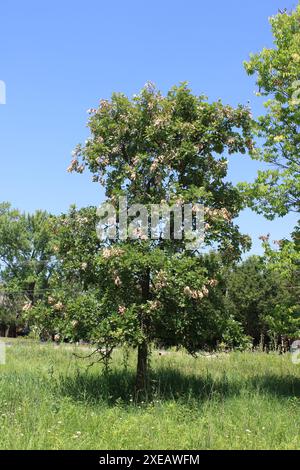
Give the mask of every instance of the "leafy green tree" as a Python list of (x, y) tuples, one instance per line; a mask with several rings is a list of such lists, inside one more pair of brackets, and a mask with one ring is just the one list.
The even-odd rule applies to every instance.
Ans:
[(24, 329), (26, 325), (26, 321), (20, 314), (24, 305), (24, 297), (8, 291), (1, 286), (0, 301), (0, 336), (11, 337), (15, 337)]
[(252, 256), (228, 271), (226, 282), (226, 306), (235, 319), (242, 324), (244, 332), (253, 338), (255, 345), (263, 345), (271, 341), (275, 347), (291, 339), (299, 337), (300, 332), (300, 309), (299, 296), (300, 292), (299, 275), (299, 252), (295, 248), (294, 242), (288, 240), (277, 242), (277, 250), (271, 247), (269, 236), (262, 237), (265, 253), (263, 257)]
[[(173, 88), (165, 97), (151, 84), (147, 84), (140, 94), (131, 100), (122, 94), (113, 94), (111, 101), (101, 100), (99, 108), (92, 110), (89, 125), (92, 134), (84, 147), (77, 146), (69, 171), (82, 172), (86, 166), (93, 173), (93, 180), (103, 185), (106, 191), (107, 201), (114, 205), (117, 213), (116, 227), (119, 229), (118, 196), (126, 197), (129, 205), (142, 204), (149, 208), (150, 204), (201, 203), (206, 206), (206, 246), (220, 250), (223, 264), (239, 256), (241, 251), (249, 247), (249, 238), (240, 234), (233, 220), (238, 215), (242, 202), (237, 189), (226, 180), (227, 164), (224, 154), (252, 151), (250, 110), (241, 106), (235, 109), (220, 102), (209, 104), (203, 96), (194, 96), (185, 84)], [(103, 242), (94, 271), (101, 295), (95, 299), (97, 307), (90, 309), (90, 303), (81, 302), (82, 317), (90, 319), (90, 331), (98, 350), (106, 356), (117, 345), (126, 343), (138, 349), (136, 392), (146, 390), (148, 373), (149, 344), (156, 340), (171, 338), (185, 347), (192, 355), (200, 348), (215, 343), (222, 326), (226, 321), (222, 307), (222, 297), (217, 286), (220, 267), (214, 256), (184, 249), (184, 240), (176, 240), (173, 226), (170, 240), (150, 240), (147, 234), (137, 234), (135, 240), (119, 240)], [(67, 319), (77, 310), (66, 305), (64, 314)], [(80, 318), (72, 319), (79, 322)]]
[(32, 215), (20, 213), (18, 210), (11, 208), (10, 204), (3, 202), (0, 206), (0, 281), (2, 298), (1, 305), (2, 318), (11, 318), (15, 322), (23, 324), (22, 315), (22, 309), (27, 310), (39, 299), (45, 295), (53, 267), (53, 252), (51, 248), (51, 240), (52, 236), (50, 228), (50, 217), (47, 213), (39, 211)]
[(96, 228), (98, 219), (95, 207), (88, 207), (77, 210), (75, 206), (72, 206), (67, 214), (63, 214), (53, 219), (52, 218), (51, 229), (53, 236), (52, 241), (52, 245), (56, 260), (55, 269), (51, 282), (52, 287), (65, 285), (74, 286), (81, 291), (85, 291), (90, 287), (95, 285), (98, 281), (96, 277), (96, 257), (103, 244), (97, 236)]
[(266, 316), (271, 316), (275, 308), (285, 295), (278, 278), (267, 267), (265, 257), (252, 256), (247, 259), (233, 268), (229, 269), (226, 279), (226, 299), (227, 307), (235, 319), (242, 324), (244, 332), (253, 339), (254, 345), (264, 342), (264, 338), (268, 335), (269, 329), (266, 320)]
[[(37, 335), (45, 339), (54, 338), (60, 341), (62, 334), (65, 340), (72, 341), (83, 340), (93, 342), (93, 338), (90, 333), (92, 329), (88, 332), (84, 326), (84, 319), (87, 311), (92, 322), (90, 306), (97, 290), (97, 297), (101, 298), (99, 275), (97, 275), (97, 259), (102, 244), (96, 233), (97, 216), (95, 207), (88, 207), (77, 210), (75, 206), (71, 206), (69, 212), (51, 219), (49, 228), (51, 232), (51, 248), (54, 254), (53, 268), (49, 280), (49, 292), (36, 303), (35, 307), (28, 312), (27, 319), (35, 330)], [(80, 325), (74, 317), (66, 315), (67, 308), (72, 310), (75, 303), (76, 317), (80, 319)], [(78, 327), (71, 327), (75, 322)], [(97, 319), (97, 308), (94, 313)]]
[(300, 335), (300, 273), (299, 269), (300, 265), (299, 235), (299, 224), (292, 235), (292, 239), (288, 240), (274, 241), (277, 246), (277, 250), (271, 247), (268, 237), (265, 237), (264, 242), (266, 264), (271, 275), (276, 277), (280, 286), (280, 291), (283, 293), (278, 300), (276, 307), (265, 319), (271, 335), (275, 338), (287, 337), (297, 339)]
[(300, 95), (300, 5), (292, 13), (284, 12), (271, 18), (271, 23), (274, 39), (274, 48), (264, 48), (260, 53), (252, 54), (249, 61), (244, 64), (248, 74), (257, 76), (258, 94), (269, 98), (265, 105), (267, 111), (265, 115), (260, 117), (256, 125), (257, 133), (263, 142), (263, 150), (252, 153), (253, 158), (258, 159), (271, 166), (267, 169), (259, 171), (256, 181), (251, 184), (244, 183), (242, 186), (249, 205), (260, 213), (271, 219), (277, 215), (283, 216), (292, 211), (298, 212), (300, 207)]

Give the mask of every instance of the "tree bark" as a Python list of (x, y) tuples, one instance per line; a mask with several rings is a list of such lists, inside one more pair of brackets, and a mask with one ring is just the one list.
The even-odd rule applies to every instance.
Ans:
[[(145, 313), (141, 312), (139, 320), (140, 322), (140, 328), (143, 335), (145, 339), (138, 345), (138, 349), (137, 366), (136, 375), (135, 394), (137, 399), (141, 397), (145, 397), (147, 395), (148, 385), (148, 360), (149, 352), (147, 335), (148, 331), (149, 324), (149, 319), (145, 317)], [(146, 303), (150, 296), (150, 269), (148, 269), (144, 276), (141, 283), (142, 293), (142, 298), (144, 303)]]
[(136, 384), (135, 389), (136, 397), (144, 396), (147, 392), (148, 384), (148, 346), (146, 341), (143, 341), (143, 343), (139, 344), (138, 349), (137, 367), (136, 376)]

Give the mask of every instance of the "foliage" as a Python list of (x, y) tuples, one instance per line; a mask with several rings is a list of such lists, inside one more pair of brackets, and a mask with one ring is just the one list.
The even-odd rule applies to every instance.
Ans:
[(246, 335), (242, 324), (236, 320), (233, 315), (228, 317), (226, 324), (222, 333), (222, 340), (218, 347), (221, 349), (227, 349), (244, 351), (253, 347), (253, 342), (251, 337)]
[(1, 317), (3, 324), (23, 324), (22, 312), (27, 310), (39, 299), (43, 298), (48, 287), (53, 267), (53, 252), (51, 248), (51, 241), (52, 237), (50, 223), (51, 217), (46, 212), (38, 211), (32, 215), (23, 213), (11, 207), (9, 203), (1, 203), (0, 208), (0, 281), (2, 299), (1, 306)]
[[(223, 264), (239, 256), (241, 251), (249, 247), (249, 239), (239, 233), (238, 227), (233, 221), (241, 207), (241, 199), (236, 188), (226, 180), (227, 164), (223, 154), (252, 151), (250, 110), (241, 106), (235, 109), (220, 102), (209, 104), (203, 96), (194, 96), (185, 84), (172, 88), (165, 97), (151, 84), (147, 84), (138, 95), (131, 100), (122, 94), (113, 94), (110, 101), (102, 100), (98, 109), (91, 110), (89, 125), (92, 134), (84, 147), (78, 146), (69, 170), (81, 173), (86, 166), (92, 173), (94, 181), (100, 182), (105, 187), (107, 199), (117, 208), (118, 196), (126, 196), (129, 205), (144, 204), (147, 208), (151, 204), (200, 203), (206, 206), (206, 246), (218, 248)], [(98, 343), (101, 351), (108, 338), (111, 346), (126, 342), (138, 348), (138, 388), (145, 389), (148, 346), (152, 340), (167, 340), (166, 336), (193, 353), (201, 346), (210, 345), (216, 341), (222, 322), (222, 298), (215, 289), (218, 282), (215, 278), (220, 266), (209, 265), (208, 261), (212, 258), (185, 251), (182, 240), (177, 240), (171, 230), (171, 240), (149, 240), (147, 236), (137, 235), (136, 240), (109, 243), (100, 253), (97, 266), (98, 284), (101, 289), (101, 313), (99, 317), (105, 331), (99, 335)]]
[(257, 74), (257, 84), (259, 88), (259, 95), (271, 97), (265, 104), (267, 111), (266, 115), (260, 117), (256, 127), (258, 136), (264, 140), (263, 151), (251, 153), (253, 157), (271, 165), (268, 169), (259, 171), (256, 181), (252, 184), (246, 184), (241, 185), (250, 206), (260, 213), (271, 219), (276, 215), (283, 216), (292, 211), (299, 211), (300, 191), (300, 162), (299, 158), (300, 138), (300, 38), (300, 5), (292, 13), (284, 12), (271, 18), (271, 23), (274, 39), (274, 48), (264, 48), (260, 53), (252, 54), (249, 61), (244, 64), (249, 75)]
[(280, 297), (284, 296), (283, 290), (280, 285), (278, 278), (270, 273), (263, 257), (252, 256), (228, 271), (226, 282), (227, 294), (226, 300), (228, 308), (236, 320), (242, 324), (244, 332), (248, 335), (253, 338), (255, 346), (261, 341), (261, 335), (266, 335), (268, 331), (265, 321), (266, 315), (270, 315), (276, 306)]
[(275, 310), (266, 318), (271, 334), (276, 335), (282, 335), (289, 336), (296, 339), (300, 334), (300, 273), (299, 269), (300, 263), (299, 238), (299, 222), (290, 241), (286, 240), (276, 241), (278, 249), (272, 249), (268, 237), (264, 240), (265, 256), (266, 262), (272, 275), (277, 277), (280, 287), (284, 294), (278, 301)]
[(262, 257), (253, 256), (228, 271), (226, 282), (227, 293), (226, 300), (227, 307), (237, 321), (243, 325), (243, 331), (254, 339), (254, 345), (269, 338), (275, 346), (285, 338), (291, 339), (299, 337), (300, 331), (299, 277), (299, 251), (295, 250), (295, 242), (286, 240), (279, 243), (280, 249), (272, 249), (270, 244), (269, 237), (262, 237), (265, 253)]

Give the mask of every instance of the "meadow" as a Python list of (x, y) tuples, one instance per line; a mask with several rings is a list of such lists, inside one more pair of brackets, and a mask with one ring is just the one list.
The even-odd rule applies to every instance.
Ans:
[[(120, 351), (115, 351), (110, 373), (104, 374), (99, 364), (87, 369), (87, 361), (75, 356), (73, 347), (36, 343), (30, 340), (9, 340), (6, 364), (0, 366), (0, 449), (7, 449), (172, 449), (296, 449), (300, 447), (300, 367), (293, 364), (289, 355), (238, 352), (193, 358), (182, 351), (161, 353), (153, 351), (152, 358), (151, 396), (147, 402), (135, 403), (132, 394), (134, 380), (135, 352), (130, 353), (128, 357)], [(76, 354), (85, 354), (82, 350), (76, 349)]]

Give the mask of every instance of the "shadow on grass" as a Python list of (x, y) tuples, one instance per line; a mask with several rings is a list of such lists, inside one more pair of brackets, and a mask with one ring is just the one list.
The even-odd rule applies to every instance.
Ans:
[[(242, 390), (250, 393), (260, 393), (284, 398), (293, 397), (300, 397), (300, 379), (293, 376), (284, 375), (280, 376), (269, 374), (262, 376), (256, 376), (229, 381), (225, 373), (221, 377), (215, 378), (209, 373), (202, 376), (184, 375), (174, 370), (159, 369), (152, 375), (149, 389), (148, 400), (156, 399), (161, 401), (176, 400), (185, 403), (198, 401), (200, 403), (212, 399), (221, 400), (240, 395)], [(107, 375), (97, 375), (86, 373), (79, 374), (73, 377), (65, 377), (61, 378), (58, 385), (60, 394), (68, 396), (77, 401), (93, 404), (99, 402), (106, 402), (110, 407), (119, 403), (124, 405), (132, 403), (135, 377), (133, 373), (126, 371), (114, 371)]]
[(300, 378), (290, 375), (285, 375), (265, 374), (267, 375), (256, 376), (251, 379), (250, 384), (254, 390), (269, 394), (278, 397), (286, 398), (295, 397), (300, 398)]

